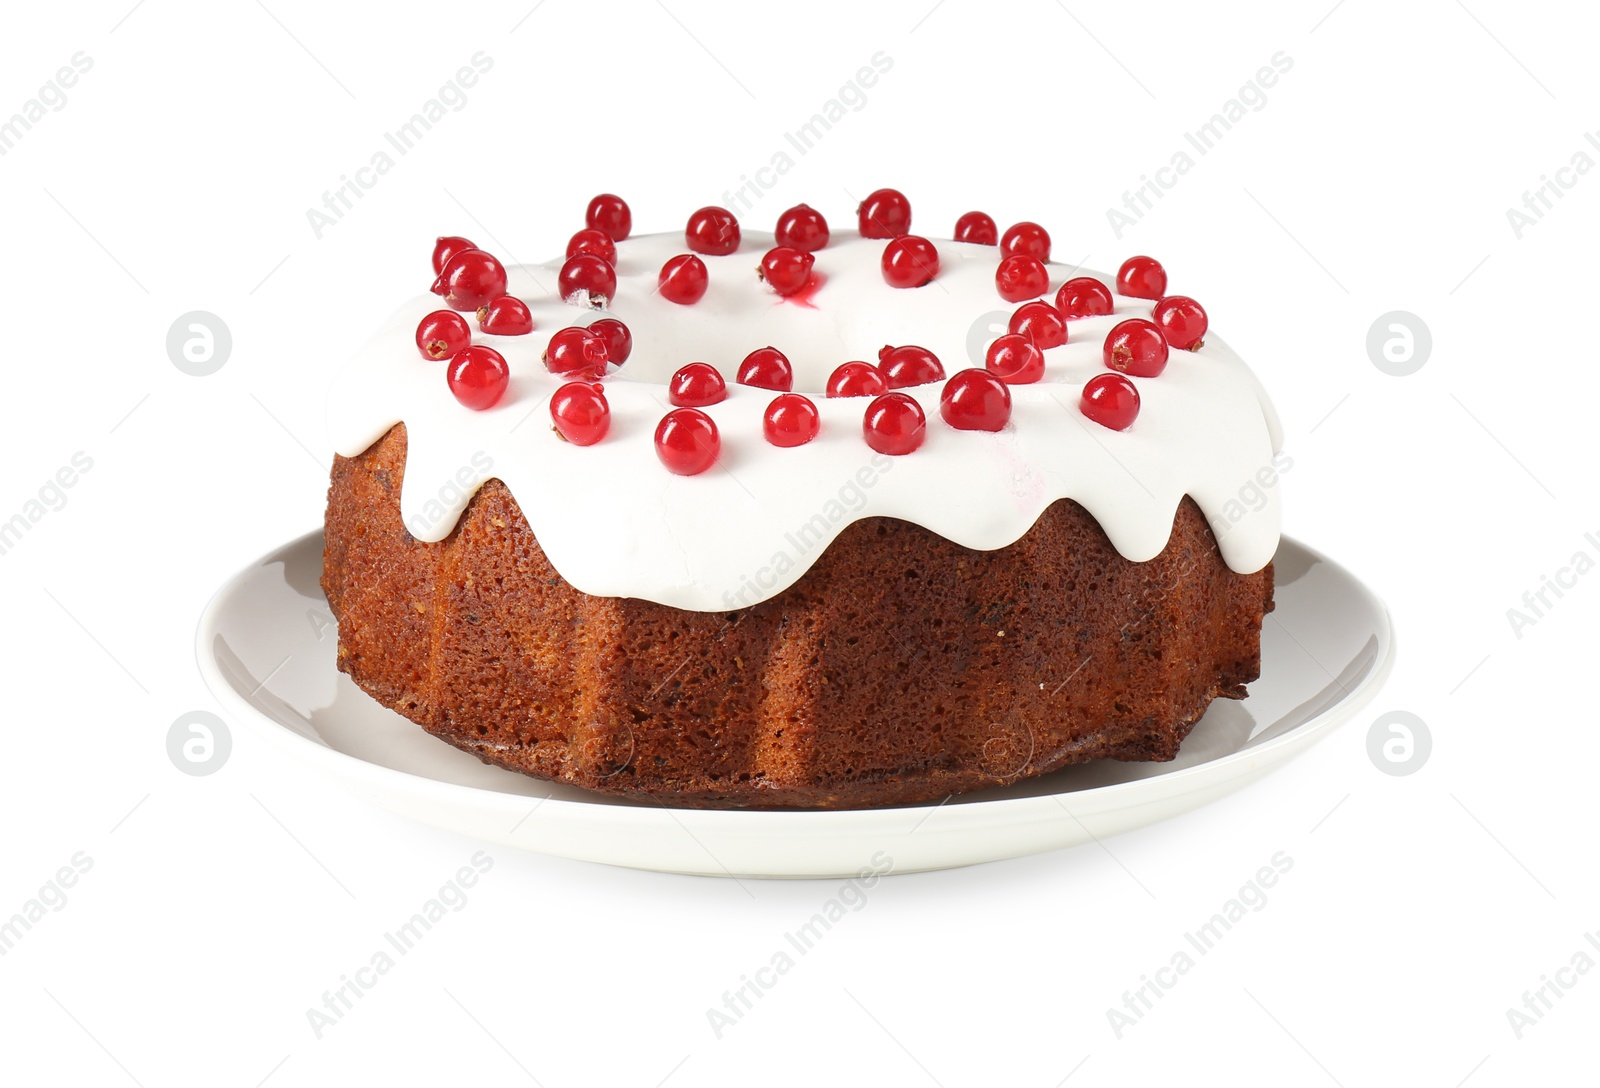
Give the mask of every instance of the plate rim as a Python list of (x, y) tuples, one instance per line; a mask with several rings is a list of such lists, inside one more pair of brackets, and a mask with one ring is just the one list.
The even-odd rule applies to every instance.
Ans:
[(300, 735), (260, 710), (233, 686), (208, 648), (217, 632), (221, 606), (260, 568), (325, 535), (320, 526), (268, 550), (235, 571), (209, 596), (196, 625), (194, 651), (197, 668), (211, 695), (249, 723), (249, 730), (293, 757), (317, 765), (320, 773), (359, 778), (386, 790), (400, 783), (438, 802), (519, 809), (534, 800), (541, 811), (553, 805), (552, 815), (583, 813), (584, 819), (626, 823), (644, 814), (700, 824), (728, 823), (722, 832), (757, 834), (789, 824), (844, 825), (890, 813), (920, 821), (940, 809), (956, 813), (1008, 813), (1014, 822), (1042, 803), (1065, 807), (1064, 798), (1116, 800), (1126, 793), (1136, 795), (1125, 808), (1139, 805), (1138, 793), (1158, 791), (1166, 798), (1197, 792), (1259, 769), (1254, 765), (1284, 749), (1311, 745), (1368, 705), (1392, 673), (1397, 652), (1393, 619), (1385, 602), (1359, 577), (1325, 553), (1287, 534), (1280, 534), (1279, 551), (1287, 544), (1340, 571), (1361, 590), (1377, 621), (1375, 660), (1369, 673), (1333, 705), (1266, 742), (1168, 773), (1071, 791), (1041, 793), (948, 805), (949, 797), (935, 803), (829, 810), (801, 809), (719, 809), (679, 807), (631, 799), (593, 801), (517, 794), (431, 778), (378, 764)]

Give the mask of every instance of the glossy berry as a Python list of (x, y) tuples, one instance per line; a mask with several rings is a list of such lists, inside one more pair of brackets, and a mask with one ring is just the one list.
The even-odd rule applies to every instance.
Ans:
[(1034, 301), (1023, 304), (1012, 316), (1008, 325), (1008, 332), (1027, 336), (1040, 349), (1057, 347), (1066, 343), (1068, 338), (1066, 321), (1054, 306), (1045, 301)]
[(719, 371), (705, 362), (692, 362), (678, 369), (668, 382), (668, 401), (675, 406), (698, 408), (718, 403), (726, 399), (726, 384)]
[(597, 308), (605, 308), (614, 296), (617, 282), (614, 268), (594, 252), (581, 252), (568, 258), (559, 273), (558, 290), (563, 302), (585, 304)]
[(783, 393), (771, 401), (763, 414), (763, 432), (768, 442), (776, 446), (790, 448), (805, 444), (815, 438), (820, 429), (820, 419), (817, 409), (811, 400), (801, 394)]
[(554, 428), (561, 437), (576, 445), (587, 446), (597, 443), (608, 433), (611, 414), (602, 384), (593, 382), (575, 381), (563, 385), (552, 396), (549, 406)]
[(868, 238), (893, 238), (908, 234), (911, 226), (911, 207), (905, 195), (897, 190), (885, 188), (873, 191), (857, 207), (859, 233)]
[(1033, 257), (1042, 262), (1048, 262), (1052, 243), (1048, 233), (1040, 224), (1024, 221), (1009, 227), (1001, 237), (1000, 246), (1002, 254), (1010, 256), (1019, 254)]
[(738, 368), (736, 380), (739, 384), (782, 392), (790, 391), (793, 386), (793, 372), (790, 362), (784, 354), (773, 347), (769, 346), (753, 351), (747, 355)]
[(509, 295), (502, 295), (478, 310), (477, 315), (480, 329), (486, 334), (510, 336), (530, 334), (536, 326), (527, 305), (519, 298)]
[(780, 246), (788, 246), (811, 254), (827, 246), (830, 238), (830, 231), (825, 219), (821, 213), (802, 203), (783, 212), (778, 219), (775, 231), (775, 243)]
[(1117, 292), (1126, 296), (1149, 299), (1159, 299), (1166, 294), (1167, 274), (1159, 262), (1147, 256), (1133, 256), (1122, 264), (1117, 275)]
[(502, 397), (509, 383), (509, 370), (505, 360), (500, 353), (486, 346), (478, 345), (465, 348), (451, 358), (447, 371), (448, 383), (452, 393), (460, 403), (473, 410), (484, 410), (494, 406)]
[(998, 228), (993, 218), (980, 211), (971, 211), (959, 217), (956, 223), (953, 236), (955, 241), (986, 245), (995, 245), (998, 241)]
[(1155, 377), (1161, 374), (1168, 362), (1168, 344), (1160, 329), (1152, 322), (1137, 317), (1118, 323), (1108, 334), (1104, 343), (1103, 354), (1105, 365), (1110, 369), (1126, 374), (1143, 377)]
[(627, 238), (631, 231), (631, 211), (626, 202), (619, 197), (612, 194), (599, 194), (591, 200), (586, 211), (586, 223), (589, 228), (604, 231), (615, 242), (619, 242)]
[(1067, 321), (1088, 317), (1108, 315), (1113, 312), (1114, 306), (1111, 291), (1100, 281), (1092, 277), (1076, 277), (1065, 282), (1056, 295), (1056, 308)]
[(973, 368), (957, 372), (946, 384), (941, 394), (940, 413), (945, 422), (956, 429), (965, 430), (1000, 431), (1011, 418), (1012, 398), (1006, 383), (987, 370)]
[(998, 338), (987, 348), (985, 366), (988, 371), (1007, 384), (1030, 384), (1038, 381), (1043, 377), (1045, 365), (1043, 352), (1034, 342), (1024, 335), (1009, 333)]
[(614, 241), (608, 233), (594, 228), (586, 228), (576, 232), (569, 241), (565, 254), (569, 258), (579, 253), (586, 252), (594, 253), (614, 268), (618, 259)]
[(708, 285), (707, 269), (700, 258), (690, 253), (671, 257), (663, 266), (658, 276), (658, 289), (663, 298), (678, 304), (689, 305), (699, 301), (705, 295)]
[(926, 432), (926, 417), (918, 402), (905, 393), (889, 392), (875, 398), (867, 408), (863, 418), (863, 435), (868, 446), (877, 452), (896, 456), (911, 453), (922, 445)]
[(890, 389), (901, 389), (943, 380), (945, 376), (943, 368), (937, 356), (926, 348), (914, 345), (904, 345), (898, 347), (884, 346), (879, 353), (879, 367), (887, 381)]
[(679, 475), (694, 475), (703, 472), (714, 464), (720, 452), (720, 437), (715, 423), (704, 413), (694, 408), (676, 408), (665, 415), (656, 428), (654, 442), (658, 457), (668, 470)]
[(494, 256), (482, 250), (468, 249), (453, 254), (445, 263), (432, 288), (433, 292), (443, 297), (451, 308), (460, 311), (475, 311), (506, 292), (507, 278), (504, 267)]
[(449, 358), (470, 345), (471, 331), (467, 321), (459, 314), (451, 310), (439, 310), (426, 315), (419, 324), (416, 331), (416, 344), (423, 358), (433, 361)]
[(828, 378), (825, 389), (828, 398), (841, 397), (876, 396), (889, 391), (889, 385), (885, 375), (876, 367), (864, 361), (849, 361), (837, 367)]
[(1203, 340), (1208, 328), (1208, 317), (1203, 307), (1194, 299), (1184, 296), (1166, 296), (1156, 303), (1153, 312), (1153, 320), (1161, 329), (1169, 345), (1177, 350), (1196, 350), (1203, 345)]
[(631, 332), (624, 323), (614, 318), (602, 318), (591, 323), (588, 327), (589, 331), (598, 335), (604, 340), (607, 347), (608, 361), (618, 365), (625, 363), (631, 354), (632, 344)]
[(781, 296), (790, 296), (802, 290), (809, 280), (815, 259), (812, 254), (790, 246), (780, 245), (766, 252), (757, 271), (758, 277)]
[(435, 277), (441, 272), (445, 263), (455, 254), (466, 250), (479, 248), (468, 239), (460, 236), (439, 236), (436, 241), (432, 256), (432, 264)]
[(882, 275), (889, 285), (898, 288), (915, 288), (924, 286), (936, 276), (940, 267), (937, 249), (929, 239), (913, 235), (905, 235), (890, 240), (885, 247), (881, 259)]
[(604, 338), (584, 327), (573, 326), (560, 329), (553, 334), (542, 357), (545, 367), (552, 373), (565, 376), (599, 378), (604, 376), (608, 359), (608, 348)]
[(1049, 276), (1044, 264), (1036, 258), (1022, 254), (1005, 257), (1000, 263), (995, 274), (996, 287), (1002, 298), (1009, 302), (1020, 302), (1041, 296), (1049, 290)]
[(1139, 412), (1140, 400), (1137, 390), (1131, 381), (1119, 374), (1100, 374), (1090, 380), (1084, 387), (1080, 401), (1080, 409), (1085, 416), (1097, 423), (1114, 430), (1124, 430), (1133, 423)]
[(696, 252), (711, 255), (727, 255), (736, 251), (740, 245), (741, 233), (739, 225), (732, 213), (721, 207), (708, 206), (699, 209), (690, 216), (685, 232), (688, 248)]

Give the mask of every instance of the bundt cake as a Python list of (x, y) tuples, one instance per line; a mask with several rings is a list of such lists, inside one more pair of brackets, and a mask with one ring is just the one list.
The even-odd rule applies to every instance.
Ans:
[(912, 235), (905, 197), (884, 189), (862, 202), (854, 230), (835, 232), (805, 204), (784, 213), (774, 234), (748, 235), (725, 209), (700, 209), (683, 232), (633, 237), (626, 204), (598, 196), (563, 260), (508, 268), (463, 237), (438, 240), (434, 292), (406, 305), (338, 375), (329, 405), (336, 455), (326, 517), (323, 586), (339, 626), (339, 667), (374, 698), (484, 762), (606, 793), (681, 806), (846, 808), (934, 800), (1092, 759), (1168, 760), (1214, 697), (1241, 698), (1258, 674), (1260, 625), (1270, 607), (1279, 513), (1270, 477), (1281, 440), (1271, 407), (1249, 369), (1212, 335), (1199, 303), (1167, 293), (1162, 266), (1140, 256), (1109, 277), (1051, 264), (1046, 231), (1027, 222), (1000, 233), (987, 215), (963, 215), (951, 242)]

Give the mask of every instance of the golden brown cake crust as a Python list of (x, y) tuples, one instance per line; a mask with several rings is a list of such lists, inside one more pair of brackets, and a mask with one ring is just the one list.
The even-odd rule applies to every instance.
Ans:
[(550, 565), (508, 489), (494, 479), (481, 488), (445, 541), (422, 543), (406, 532), (399, 509), (407, 440), (402, 424), (355, 458), (336, 457), (329, 494), (323, 586), (339, 625), (339, 667), (374, 698), (487, 763), (612, 794), (692, 807), (858, 807), (934, 800), (1097, 758), (1168, 760), (1214, 697), (1240, 698), (1259, 672), (1259, 629), (1272, 601), (1272, 567), (1244, 576), (1227, 568), (1199, 507), (1183, 499), (1166, 550), (1148, 563), (1130, 563), (1117, 553), (1094, 518), (1068, 499), (1055, 502), (1017, 543), (993, 552), (970, 551), (910, 522), (874, 516), (849, 525), (792, 587), (752, 607), (717, 613), (691, 612), (637, 599), (589, 597), (569, 585)]

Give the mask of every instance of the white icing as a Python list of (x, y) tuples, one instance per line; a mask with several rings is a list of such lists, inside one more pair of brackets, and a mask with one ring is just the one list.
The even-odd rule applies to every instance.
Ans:
[[(1037, 384), (1012, 386), (1013, 420), (999, 433), (956, 431), (938, 416), (941, 382), (909, 390), (929, 417), (922, 448), (899, 458), (872, 453), (860, 434), (867, 398), (827, 399), (820, 394), (828, 373), (847, 359), (873, 361), (884, 344), (917, 343), (937, 353), (948, 375), (976, 364), (1013, 309), (994, 290), (998, 248), (938, 240), (942, 271), (923, 289), (891, 289), (878, 269), (884, 243), (839, 232), (815, 262), (826, 281), (808, 306), (777, 298), (754, 274), (772, 236), (747, 232), (737, 254), (706, 258), (710, 288), (700, 303), (686, 307), (667, 302), (654, 289), (662, 262), (686, 249), (681, 232), (628, 239), (618, 245), (618, 288), (610, 311), (634, 334), (633, 356), (604, 383), (613, 415), (610, 434), (596, 446), (580, 447), (561, 440), (550, 427), (547, 399), (564, 381), (546, 371), (539, 359), (552, 331), (608, 315), (559, 302), (552, 293), (561, 262), (510, 268), (510, 291), (527, 300), (537, 329), (524, 337), (473, 336), (506, 356), (512, 380), (502, 403), (483, 413), (461, 406), (448, 391), (444, 363), (421, 360), (413, 341), (416, 324), (441, 301), (427, 293), (404, 305), (339, 373), (329, 401), (332, 445), (343, 456), (359, 455), (396, 423), (405, 422), (409, 441), (401, 514), (416, 537), (436, 541), (448, 535), (475, 489), (491, 476), (508, 485), (553, 566), (586, 594), (642, 598), (685, 609), (717, 611), (753, 604), (792, 585), (848, 523), (880, 514), (912, 521), (974, 550), (1013, 544), (1057, 498), (1073, 498), (1096, 517), (1121, 555), (1142, 562), (1162, 551), (1185, 493), (1207, 513), (1229, 567), (1251, 573), (1272, 560), (1279, 537), (1278, 489), (1248, 490), (1281, 444), (1278, 421), (1257, 379), (1214, 334), (1195, 352), (1176, 351), (1161, 377), (1135, 380), (1143, 404), (1132, 427), (1117, 433), (1087, 420), (1077, 408), (1083, 383), (1103, 371), (1102, 341), (1117, 320), (1150, 314), (1151, 301), (1116, 296), (1116, 314), (1069, 322), (1069, 343), (1046, 351), (1046, 378)], [(709, 361), (729, 380), (728, 398), (706, 410), (721, 431), (722, 459), (702, 475), (681, 478), (665, 470), (654, 453), (653, 429), (670, 406), (663, 383), (678, 366)], [(777, 449), (762, 438), (761, 414), (774, 392), (736, 385), (732, 377), (746, 353), (769, 343), (786, 352), (796, 371), (795, 391), (812, 393), (823, 423), (819, 437), (801, 448)], [(1110, 287), (1113, 277), (1051, 264), (1051, 292), (1072, 275), (1094, 274)], [(1240, 505), (1242, 489), (1258, 510)]]

